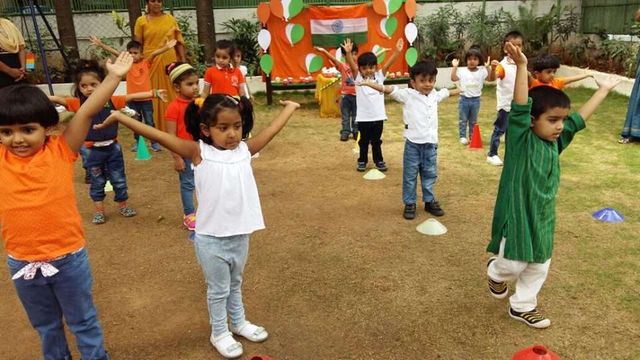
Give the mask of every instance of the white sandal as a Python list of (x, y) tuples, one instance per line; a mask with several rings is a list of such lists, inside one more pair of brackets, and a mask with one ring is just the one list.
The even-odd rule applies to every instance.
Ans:
[(260, 342), (265, 341), (268, 337), (268, 333), (264, 327), (257, 326), (247, 321), (243, 325), (236, 329), (232, 327), (231, 330), (234, 334), (241, 336), (253, 342)]
[(228, 331), (217, 337), (211, 336), (210, 340), (212, 344), (221, 355), (226, 358), (231, 359), (240, 357), (243, 353), (242, 344), (238, 342), (233, 338), (232, 333)]

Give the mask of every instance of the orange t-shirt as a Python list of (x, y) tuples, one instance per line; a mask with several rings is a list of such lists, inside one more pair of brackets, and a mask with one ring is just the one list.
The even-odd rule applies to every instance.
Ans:
[(184, 121), (186, 108), (190, 104), (191, 100), (187, 100), (181, 97), (178, 97), (169, 104), (165, 113), (165, 118), (167, 122), (176, 122), (176, 136), (182, 139), (189, 140), (193, 140), (192, 136), (188, 132)]
[[(78, 111), (81, 106), (80, 98), (74, 97), (65, 98), (67, 110), (74, 113)], [(112, 96), (111, 101), (113, 105), (116, 110), (126, 107), (126, 96)], [(106, 106), (108, 104), (105, 104), (105, 108)]]
[[(150, 78), (150, 71), (152, 64), (148, 59), (144, 59), (136, 63), (133, 63), (126, 77), (126, 84), (127, 94), (131, 94), (141, 92), (146, 92), (152, 90)], [(152, 100), (152, 97), (144, 99), (138, 99), (133, 101), (145, 101)]]
[(239, 68), (235, 67), (224, 69), (220, 68), (217, 66), (213, 66), (208, 68), (204, 76), (204, 82), (210, 84), (211, 88), (210, 94), (227, 94), (233, 96), (238, 96), (239, 94), (240, 85), (245, 83), (245, 80)]
[(538, 80), (534, 78), (531, 82), (529, 89), (539, 86), (548, 86), (561, 90), (564, 88), (565, 84), (564, 80), (560, 78), (554, 78), (551, 82), (547, 83), (543, 83)]
[(62, 136), (50, 136), (41, 150), (31, 157), (24, 158), (14, 155), (4, 146), (0, 145), (0, 207), (0, 224), (5, 250), (11, 256), (17, 259), (27, 261), (49, 260), (78, 250), (86, 245), (81, 217), (78, 211), (73, 181), (73, 164), (78, 155), (71, 150)]

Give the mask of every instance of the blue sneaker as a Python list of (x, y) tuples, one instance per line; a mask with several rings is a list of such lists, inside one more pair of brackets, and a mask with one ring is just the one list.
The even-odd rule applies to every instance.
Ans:
[(152, 151), (157, 152), (162, 150), (161, 146), (158, 143), (154, 142), (151, 145), (151, 147)]

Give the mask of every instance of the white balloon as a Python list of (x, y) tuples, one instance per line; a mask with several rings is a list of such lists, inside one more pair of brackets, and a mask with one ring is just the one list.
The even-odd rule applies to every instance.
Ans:
[(271, 35), (269, 31), (265, 29), (261, 29), (258, 35), (258, 43), (261, 48), (265, 51), (269, 48), (271, 40)]
[(339, 46), (336, 50), (336, 54), (335, 55), (336, 59), (339, 59), (337, 60), (342, 61), (343, 53), (342, 55), (342, 50)]
[(289, 7), (291, 0), (282, 0), (281, 3), (282, 3), (283, 11), (283, 16), (285, 20), (285, 22), (288, 22), (289, 18)]
[(413, 23), (408, 23), (405, 27), (404, 31), (405, 35), (406, 38), (410, 45), (412, 45), (415, 40), (416, 40), (418, 32), (416, 25)]
[(386, 36), (389, 37), (386, 30), (386, 24), (388, 17), (386, 18), (382, 18), (379, 24), (381, 32)]
[(306, 55), (305, 60), (305, 65), (307, 70), (309, 69), (311, 61), (312, 61), (316, 54), (310, 53)]

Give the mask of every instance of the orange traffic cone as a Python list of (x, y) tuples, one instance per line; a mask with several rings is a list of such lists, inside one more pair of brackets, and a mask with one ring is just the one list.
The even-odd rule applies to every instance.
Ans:
[(560, 360), (559, 356), (546, 348), (545, 346), (541, 345), (534, 345), (518, 352), (513, 356), (512, 360)]
[(476, 123), (473, 129), (473, 133), (468, 148), (472, 150), (480, 150), (483, 148), (481, 135), (480, 132), (480, 128), (478, 123)]

